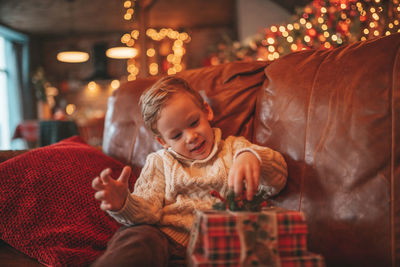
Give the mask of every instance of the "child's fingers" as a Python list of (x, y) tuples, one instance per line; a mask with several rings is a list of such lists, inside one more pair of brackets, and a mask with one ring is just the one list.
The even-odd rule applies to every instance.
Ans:
[(127, 185), (128, 185), (128, 182), (131, 175), (131, 168), (129, 166), (125, 166), (122, 171), (120, 177), (118, 178), (118, 182), (119, 181), (124, 184)]
[(250, 202), (253, 198), (253, 197), (257, 192), (259, 184), (259, 169), (255, 168), (257, 169), (249, 169), (246, 173), (246, 188), (247, 198)]
[(234, 191), (236, 195), (241, 195), (241, 194), (243, 190), (243, 179), (245, 178), (243, 172), (236, 172), (234, 175), (233, 181), (234, 185)]
[(101, 182), (105, 185), (109, 183), (111, 172), (111, 170), (112, 169), (108, 168), (104, 170), (100, 173), (100, 178)]
[(253, 170), (253, 174), (254, 180), (255, 190), (259, 190), (258, 189), (260, 178), (260, 168), (256, 168)]
[(251, 201), (253, 197), (254, 193), (254, 180), (253, 173), (250, 169), (246, 170), (246, 178), (245, 176), (246, 183), (246, 188), (247, 200)]
[(105, 200), (106, 199), (106, 195), (104, 190), (100, 191), (97, 191), (94, 196), (96, 200), (101, 201)]
[(103, 184), (100, 180), (100, 177), (95, 177), (92, 182), (92, 188), (98, 191), (101, 190), (105, 189), (104, 188), (104, 185)]
[(228, 176), (228, 185), (229, 189), (233, 190), (234, 188), (234, 173), (233, 169), (230, 169)]
[(100, 205), (100, 209), (104, 211), (111, 210), (112, 207), (111, 204), (108, 203), (104, 201), (102, 201)]

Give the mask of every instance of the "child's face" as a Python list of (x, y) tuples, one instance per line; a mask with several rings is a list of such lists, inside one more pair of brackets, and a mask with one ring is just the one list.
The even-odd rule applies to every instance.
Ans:
[(165, 106), (161, 109), (159, 118), (156, 125), (161, 137), (157, 137), (157, 139), (165, 149), (171, 147), (174, 151), (185, 157), (193, 159), (205, 159), (210, 153), (212, 149), (214, 140), (213, 130), (208, 122), (214, 117), (211, 109), (206, 103), (206, 107), (203, 111), (198, 105), (196, 105), (191, 97), (185, 93), (178, 93), (166, 102)]

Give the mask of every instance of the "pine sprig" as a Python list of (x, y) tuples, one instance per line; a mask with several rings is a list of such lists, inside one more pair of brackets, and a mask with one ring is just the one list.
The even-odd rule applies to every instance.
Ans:
[(266, 198), (265, 200), (266, 193), (264, 190), (260, 190), (256, 195), (254, 195), (251, 201), (247, 200), (245, 191), (245, 189), (241, 195), (237, 196), (233, 190), (230, 190), (225, 199), (216, 191), (214, 190), (209, 193), (214, 197), (216, 197), (221, 201), (214, 204), (213, 207), (214, 210), (220, 210), (243, 211), (250, 211), (255, 212), (260, 211), (263, 207), (267, 205)]

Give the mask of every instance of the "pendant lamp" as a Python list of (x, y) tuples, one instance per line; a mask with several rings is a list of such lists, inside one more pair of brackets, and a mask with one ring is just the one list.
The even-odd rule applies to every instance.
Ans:
[(88, 61), (89, 57), (89, 55), (87, 52), (76, 50), (78, 49), (74, 49), (72, 50), (62, 51), (57, 54), (57, 60), (61, 62), (70, 63), (80, 63)]
[(114, 47), (107, 49), (106, 54), (107, 57), (117, 59), (127, 59), (136, 57), (138, 53), (137, 49), (132, 47), (128, 47), (118, 46), (119, 47)]
[[(61, 51), (57, 54), (57, 60), (61, 62), (70, 63), (80, 63), (85, 62), (89, 60), (89, 55), (88, 53), (77, 48), (73, 45), (70, 45), (67, 50)], [(72, 35), (73, 29), (73, 15), (72, 17), (73, 11), (73, 4), (74, 0), (66, 0), (69, 4), (69, 18), (71, 35)]]

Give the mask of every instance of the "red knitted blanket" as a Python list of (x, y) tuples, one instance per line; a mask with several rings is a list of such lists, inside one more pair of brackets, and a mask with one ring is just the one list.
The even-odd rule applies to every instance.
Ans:
[[(113, 171), (113, 176), (118, 177), (123, 167), (123, 164), (105, 155), (101, 151), (86, 144), (78, 137), (73, 137), (49, 146), (35, 149), (0, 164), (0, 238), (21, 252), (47, 265), (56, 266), (83, 266), (87, 265), (99, 256), (106, 247), (107, 242), (120, 226), (104, 212), (99, 209), (99, 204), (94, 198), (94, 191), (91, 187), (92, 180), (105, 168), (110, 167)], [(132, 186), (137, 179), (132, 176), (130, 181)]]

